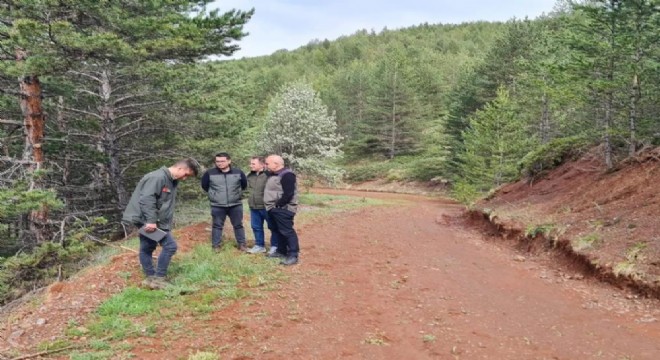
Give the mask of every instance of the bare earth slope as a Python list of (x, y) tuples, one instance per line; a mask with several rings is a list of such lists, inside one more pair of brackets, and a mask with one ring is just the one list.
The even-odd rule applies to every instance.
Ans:
[(504, 186), (488, 200), (477, 205), (501, 228), (518, 229), (528, 233), (544, 229), (550, 240), (566, 244), (568, 249), (583, 258), (585, 262), (593, 266), (596, 273), (614, 283), (633, 286), (643, 293), (660, 299), (660, 148), (653, 151), (648, 151), (620, 165), (614, 172), (606, 173), (598, 155), (589, 154), (578, 161), (564, 164), (541, 179), (531, 183), (521, 181)]
[[(367, 208), (333, 216), (301, 228), (301, 264), (283, 270), (288, 278), (274, 291), (264, 291), (258, 296), (210, 314), (206, 319), (164, 319), (156, 331), (173, 328), (168, 322), (176, 321), (184, 328), (173, 342), (166, 333), (149, 341), (131, 340), (132, 351), (138, 359), (185, 359), (197, 350), (213, 347), (222, 359), (641, 359), (656, 359), (660, 351), (660, 307), (657, 300), (645, 299), (557, 267), (545, 256), (523, 257), (502, 241), (493, 241), (466, 227), (462, 216), (462, 208), (446, 200), (406, 195), (336, 191), (336, 193), (394, 200), (394, 205)], [(61, 334), (66, 324), (66, 316), (76, 316), (97, 303), (87, 299), (106, 297), (117, 289), (140, 280), (134, 273), (125, 283), (112, 277), (118, 272), (138, 269), (137, 259), (121, 257), (104, 269), (96, 269), (90, 277), (83, 276), (50, 289), (46, 296), (59, 301), (44, 301), (42, 305), (18, 309), (2, 327), (0, 349), (16, 346), (28, 351), (41, 341)], [(180, 241), (190, 244), (207, 239), (202, 225), (181, 230)], [(74, 301), (84, 304), (67, 308), (55, 304), (70, 304)], [(24, 332), (8, 341), (17, 328)], [(38, 318), (46, 319), (45, 325), (35, 325)]]

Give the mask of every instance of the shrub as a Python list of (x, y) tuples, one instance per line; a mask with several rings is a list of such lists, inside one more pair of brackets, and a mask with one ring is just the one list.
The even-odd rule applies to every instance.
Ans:
[(77, 263), (88, 256), (91, 244), (74, 241), (70, 241), (65, 248), (60, 243), (46, 242), (35, 248), (32, 253), (20, 253), (7, 258), (0, 258), (0, 306), (21, 296), (31, 289), (45, 286), (58, 276), (61, 268), (62, 275), (66, 276), (77, 270)]
[(547, 171), (552, 169), (569, 160), (574, 159), (585, 151), (592, 143), (589, 139), (582, 136), (572, 136), (574, 137), (558, 138), (542, 145), (535, 150), (528, 153), (518, 164), (518, 166), (522, 176), (530, 178), (536, 177)]
[(416, 158), (409, 162), (405, 167), (405, 176), (408, 180), (425, 181), (429, 181), (434, 178), (444, 175), (443, 169), (444, 163), (444, 159), (433, 157), (428, 158)]

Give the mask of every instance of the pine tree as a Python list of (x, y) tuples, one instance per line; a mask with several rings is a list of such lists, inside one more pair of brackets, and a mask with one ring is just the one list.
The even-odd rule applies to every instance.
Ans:
[(501, 87), (497, 92), (497, 97), (482, 110), (478, 110), (469, 120), (469, 128), (463, 132), (465, 150), (461, 153), (462, 165), (461, 170), (462, 176), (458, 182), (470, 184), (480, 191), (486, 191), (518, 177), (518, 162), (532, 147), (535, 140), (530, 135), (523, 120), (517, 116), (518, 111), (511, 102), (508, 91)]

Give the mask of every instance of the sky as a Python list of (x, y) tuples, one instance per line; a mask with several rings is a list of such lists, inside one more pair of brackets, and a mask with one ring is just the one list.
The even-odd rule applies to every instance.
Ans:
[(245, 10), (255, 8), (255, 14), (243, 29), (251, 34), (239, 41), (240, 49), (232, 58), (252, 57), (271, 54), (280, 49), (294, 50), (314, 40), (334, 40), (342, 36), (348, 36), (361, 29), (380, 31), (385, 28), (392, 30), (425, 23), (434, 24), (454, 24), (477, 21), (504, 21), (514, 18), (522, 19), (526, 17), (533, 18), (552, 10), (556, 0), (216, 0), (208, 9), (220, 8), (221, 13), (232, 9)]

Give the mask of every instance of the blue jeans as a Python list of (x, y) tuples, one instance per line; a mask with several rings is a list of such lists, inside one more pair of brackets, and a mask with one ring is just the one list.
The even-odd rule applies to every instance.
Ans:
[(279, 246), (277, 248), (278, 253), (289, 256), (298, 257), (299, 251), (299, 241), (298, 236), (294, 228), (294, 221), (295, 213), (285, 209), (277, 208), (269, 210), (268, 215), (271, 219), (274, 232), (277, 233)]
[(266, 209), (250, 209), (251, 227), (253, 231), (255, 239), (255, 245), (265, 247), (265, 240), (264, 221), (266, 222), (268, 227), (271, 231), (271, 236), (270, 243), (271, 247), (278, 247), (278, 242), (277, 233), (273, 229), (272, 222), (270, 218)]
[[(177, 250), (177, 243), (169, 231), (167, 234), (159, 243), (142, 235), (139, 236), (140, 243), (139, 260), (146, 276), (154, 276), (165, 277), (167, 274), (167, 270), (171, 259)], [(162, 248), (157, 261), (157, 268), (154, 270), (152, 255), (159, 244)]]
[(222, 236), (224, 224), (227, 217), (228, 216), (233, 227), (236, 240), (239, 245), (246, 243), (245, 232), (242, 222), (243, 216), (243, 204), (229, 207), (211, 207), (212, 223), (212, 230), (211, 237), (212, 247), (216, 248), (221, 246), (222, 240)]

